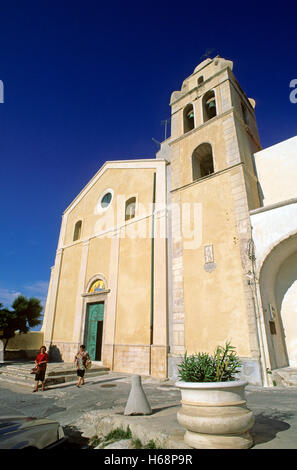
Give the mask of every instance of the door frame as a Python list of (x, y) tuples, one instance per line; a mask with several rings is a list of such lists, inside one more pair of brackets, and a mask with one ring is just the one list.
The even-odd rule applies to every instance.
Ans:
[(101, 364), (103, 363), (104, 355), (105, 335), (106, 319), (108, 299), (108, 295), (106, 295), (110, 292), (110, 288), (99, 293), (90, 293), (82, 294), (83, 300), (83, 311), (81, 325), (80, 344), (83, 344), (85, 336), (86, 324), (88, 305), (90, 304), (104, 302), (103, 321), (102, 342), (101, 357), (101, 361), (95, 361)]
[[(89, 348), (90, 346), (87, 341), (88, 339), (88, 330), (90, 318), (89, 314), (91, 306), (97, 305), (95, 306), (102, 305), (103, 303), (103, 309), (101, 308), (102, 319), (100, 322), (102, 321), (103, 322), (102, 326), (100, 343), (101, 343), (100, 355), (100, 359), (90, 358), (94, 362), (102, 362), (103, 344), (103, 338), (104, 318), (104, 303), (105, 302), (102, 301), (98, 302), (88, 302), (87, 305), (86, 309), (85, 330), (85, 336), (83, 342), (85, 344), (86, 348), (90, 354), (90, 350)], [(98, 349), (98, 323), (99, 323), (97, 320), (95, 347), (95, 358), (97, 355)]]

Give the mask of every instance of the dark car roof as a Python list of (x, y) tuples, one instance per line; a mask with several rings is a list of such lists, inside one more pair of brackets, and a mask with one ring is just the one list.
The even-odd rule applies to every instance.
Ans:
[(55, 421), (43, 418), (29, 417), (16, 417), (10, 416), (12, 417), (0, 417), (0, 435), (6, 433), (15, 431), (21, 428), (28, 428), (32, 426), (36, 426), (53, 423), (59, 424)]

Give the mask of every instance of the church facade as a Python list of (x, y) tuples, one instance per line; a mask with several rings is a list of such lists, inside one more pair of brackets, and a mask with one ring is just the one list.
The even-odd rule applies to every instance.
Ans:
[(145, 375), (161, 378), (177, 376), (177, 367), (184, 353), (213, 352), (217, 345), (230, 341), (235, 346), (243, 364), (241, 375), (251, 383), (269, 385), (269, 369), (297, 365), (297, 283), (296, 262), (297, 250), (296, 137), (263, 151), (260, 142), (255, 115), (255, 101), (245, 95), (232, 71), (233, 62), (216, 57), (203, 61), (171, 96), (171, 136), (162, 143), (156, 158), (106, 162), (66, 210), (63, 215), (55, 262), (52, 269), (42, 331), (44, 342), (50, 351), (52, 359), (71, 362), (80, 344), (85, 343), (93, 361), (98, 361), (115, 371)]

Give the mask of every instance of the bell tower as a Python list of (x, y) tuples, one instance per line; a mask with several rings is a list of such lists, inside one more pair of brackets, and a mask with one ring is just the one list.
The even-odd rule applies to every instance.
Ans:
[(170, 215), (171, 236), (169, 254), (171, 261), (169, 268), (171, 305), (169, 314), (170, 332), (169, 370), (174, 376), (181, 353), (213, 352), (216, 346), (231, 339), (239, 354), (249, 366), (242, 370), (249, 370), (256, 383), (260, 383), (259, 351), (252, 294), (247, 283), (246, 275), (251, 268), (251, 260), (248, 255), (247, 249), (251, 234), (249, 211), (260, 207), (258, 182), (253, 163), (253, 154), (261, 149), (255, 115), (255, 101), (245, 95), (233, 73), (233, 62), (219, 57), (207, 59), (198, 65), (190, 76), (184, 80), (180, 91), (173, 92), (171, 96), (171, 137), (166, 142), (170, 157), (169, 199), (172, 207)]
[(205, 142), (209, 143), (213, 150), (213, 173), (224, 170), (237, 163), (242, 163), (244, 167), (250, 210), (259, 207), (257, 181), (253, 165), (252, 154), (261, 149), (255, 115), (255, 101), (245, 95), (232, 72), (233, 66), (232, 62), (219, 57), (212, 59), (208, 58), (196, 67), (192, 75), (184, 80), (181, 90), (173, 92), (171, 96), (171, 139), (170, 146), (172, 150), (171, 167), (174, 175), (171, 190), (193, 182), (193, 173), (188, 165), (188, 149)]

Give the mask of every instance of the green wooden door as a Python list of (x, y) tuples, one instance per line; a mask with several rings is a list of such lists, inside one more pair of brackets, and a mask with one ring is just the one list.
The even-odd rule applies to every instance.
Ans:
[[(91, 360), (101, 360), (102, 331), (103, 322), (104, 306), (104, 302), (100, 302), (102, 303), (88, 304), (86, 323), (85, 345)], [(98, 339), (98, 333), (100, 337)]]

